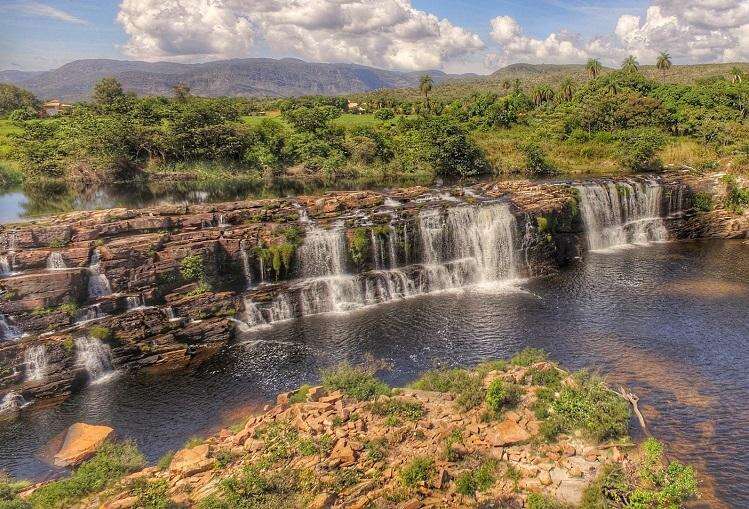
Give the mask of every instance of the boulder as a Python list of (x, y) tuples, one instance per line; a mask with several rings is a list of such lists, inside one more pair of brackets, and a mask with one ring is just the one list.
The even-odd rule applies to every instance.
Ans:
[(494, 427), (487, 430), (487, 439), (497, 446), (505, 446), (525, 441), (530, 438), (530, 434), (522, 427), (517, 423), (510, 419), (506, 419)]
[(177, 452), (172, 459), (169, 468), (169, 472), (186, 477), (208, 470), (214, 466), (215, 461), (209, 458), (210, 449), (208, 444), (202, 444), (189, 449), (183, 449)]
[(63, 444), (60, 450), (54, 457), (54, 465), (60, 467), (65, 467), (77, 465), (94, 455), (101, 445), (114, 434), (114, 429), (107, 426), (101, 426), (91, 425), (84, 423), (75, 423), (68, 428)]

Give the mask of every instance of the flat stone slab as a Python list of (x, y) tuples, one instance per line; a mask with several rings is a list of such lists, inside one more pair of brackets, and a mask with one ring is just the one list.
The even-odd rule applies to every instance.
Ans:
[(93, 456), (102, 444), (114, 434), (114, 429), (107, 426), (101, 426), (91, 425), (84, 423), (75, 423), (69, 427), (62, 446), (60, 450), (54, 457), (54, 465), (60, 467), (74, 466)]

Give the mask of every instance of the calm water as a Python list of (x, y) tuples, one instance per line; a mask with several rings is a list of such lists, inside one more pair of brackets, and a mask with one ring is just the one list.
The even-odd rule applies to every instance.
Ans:
[(0, 467), (20, 477), (41, 477), (55, 472), (40, 459), (48, 442), (74, 421), (110, 424), (123, 437), (133, 437), (151, 460), (181, 445), (188, 436), (213, 430), (275, 394), (315, 379), (319, 369), (345, 360), (356, 362), (372, 356), (393, 365), (382, 377), (392, 384), (405, 384), (433, 365), (469, 365), (488, 358), (505, 357), (526, 346), (542, 347), (569, 368), (593, 367), (607, 375), (611, 382), (625, 384), (642, 398), (640, 404), (655, 435), (669, 442), (672, 453), (711, 474), (704, 488), (736, 507), (749, 507), (749, 334), (749, 244), (717, 242), (661, 244), (590, 255), (587, 259), (553, 277), (529, 281), (514, 289), (463, 292), (428, 296), (339, 315), (318, 316), (244, 334), (243, 342), (195, 373), (158, 379), (121, 378), (93, 387), (54, 408), (27, 411), (16, 422), (0, 424)]

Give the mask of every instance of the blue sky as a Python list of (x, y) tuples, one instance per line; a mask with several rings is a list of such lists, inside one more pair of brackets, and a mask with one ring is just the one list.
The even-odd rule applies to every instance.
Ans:
[[(631, 52), (646, 61), (663, 48), (686, 62), (746, 59), (749, 48), (749, 8), (744, 0), (729, 1), (718, 7), (705, 6), (698, 0), (505, 0), (501, 1), (481, 0), (351, 0), (353, 7), (346, 15), (362, 23), (363, 12), (383, 15), (384, 22), (367, 27), (366, 43), (359, 28), (355, 37), (346, 21), (334, 20), (340, 9), (332, 0), (216, 0), (219, 9), (206, 7), (207, 0), (0, 0), (0, 69), (46, 70), (78, 58), (124, 58), (154, 60), (196, 61), (245, 56), (293, 56), (316, 61), (347, 61), (392, 68), (439, 67), (452, 71), (488, 72), (498, 66), (517, 61), (574, 62), (590, 57), (615, 60)], [(331, 13), (309, 24), (299, 10), (314, 3), (311, 13)], [(688, 38), (715, 41), (708, 51), (692, 46)], [(414, 37), (401, 37), (405, 30), (417, 25)], [(213, 32), (220, 22), (231, 28), (219, 34)], [(439, 27), (429, 21), (431, 14), (444, 21)], [(181, 21), (192, 27), (188, 33), (176, 27)], [(179, 7), (177, 14), (165, 6), (169, 2)]]

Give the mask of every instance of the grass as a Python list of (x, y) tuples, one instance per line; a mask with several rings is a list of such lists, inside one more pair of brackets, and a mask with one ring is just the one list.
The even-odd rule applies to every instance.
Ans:
[(399, 473), (400, 480), (404, 487), (409, 488), (416, 488), (421, 484), (429, 481), (436, 474), (436, 470), (433, 459), (424, 457), (416, 457), (409, 462)]
[(455, 482), (456, 486), (456, 490), (459, 494), (473, 496), (478, 492), (487, 490), (495, 483), (495, 472), (498, 462), (490, 460), (483, 463), (477, 468), (466, 471), (457, 478)]
[(86, 496), (93, 493), (99, 492), (112, 485), (124, 476), (140, 469), (145, 465), (145, 459), (132, 442), (119, 443), (105, 443), (93, 458), (85, 462), (72, 473), (70, 477), (49, 483), (35, 491), (28, 500), (36, 508), (54, 509), (71, 507)]
[(385, 416), (401, 418), (413, 421), (418, 421), (426, 414), (421, 403), (417, 401), (408, 401), (401, 399), (391, 398), (385, 401), (377, 401), (370, 404), (370, 410), (375, 414), (381, 416)]
[(481, 377), (464, 369), (438, 369), (425, 372), (420, 379), (413, 383), (411, 387), (415, 389), (447, 393), (453, 393), (456, 397), (456, 402), (459, 407), (464, 410), (469, 410), (479, 405), (484, 399), (484, 389), (482, 383)]
[(364, 401), (371, 400), (380, 395), (389, 395), (391, 391), (389, 387), (383, 382), (378, 379), (372, 374), (362, 368), (356, 367), (347, 364), (343, 364), (333, 369), (323, 371), (322, 376), (323, 385), (327, 390), (332, 391), (339, 390), (348, 396), (360, 401)]
[(522, 389), (518, 385), (498, 380), (493, 380), (487, 389), (485, 399), (487, 408), (494, 416), (498, 416), (506, 409), (514, 408), (519, 402), (522, 396)]

